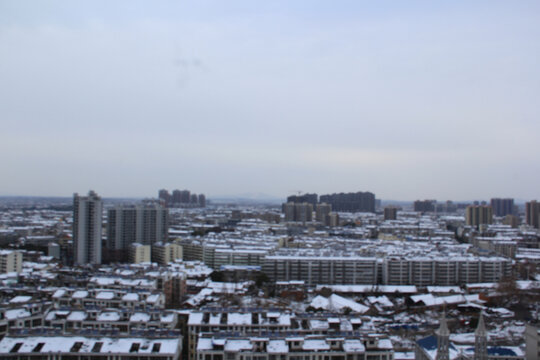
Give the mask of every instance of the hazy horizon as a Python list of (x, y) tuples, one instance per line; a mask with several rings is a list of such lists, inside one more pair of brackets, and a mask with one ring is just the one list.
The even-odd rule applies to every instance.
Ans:
[[(298, 193), (294, 194), (290, 194), (283, 196), (277, 196), (261, 193), (246, 193), (244, 194), (222, 195), (207, 195), (207, 201), (225, 202), (234, 200), (245, 201), (262, 204), (266, 203), (271, 204), (280, 204), (286, 201), (286, 198), (291, 195), (297, 195)], [(447, 201), (451, 201), (456, 204), (471, 203), (477, 201), (485, 201), (489, 204), (491, 198), (457, 199), (427, 199), (423, 198), (399, 200), (400, 199), (380, 198), (376, 197), (376, 200), (382, 201), (383, 206), (392, 205), (399, 205), (405, 203), (412, 204), (417, 200), (434, 200), (438, 203), (441, 204)], [(64, 195), (4, 195), (0, 194), (0, 199), (19, 198), (41, 198), (45, 199), (49, 198), (54, 199), (72, 199), (72, 196)], [(141, 196), (128, 196), (124, 197), (114, 196), (103, 196), (97, 193), (102, 199), (117, 200), (133, 200), (158, 199), (157, 192), (155, 195)], [(513, 198), (516, 205), (524, 205), (524, 203), (534, 199)], [(77, 193), (82, 196), (88, 195), (86, 191)], [(325, 194), (317, 194), (320, 196)]]
[(300, 191), (319, 193), (372, 191), (378, 198), (411, 201), (418, 199), (486, 199), (497, 197), (539, 199), (540, 167), (536, 138), (540, 132), (540, 3), (491, 1), (441, 3), (384, 1), (380, 2), (346, 1), (332, 3), (313, 1), (257, 3), (246, 1), (205, 1), (194, 3), (126, 1), (112, 2), (45, 1), (27, 2), (0, 0), (0, 159), (3, 171), (0, 187), (1, 195), (65, 196), (94, 190), (103, 197), (156, 197), (158, 189), (186, 189), (212, 197), (236, 196), (247, 193), (263, 193), (282, 198)]

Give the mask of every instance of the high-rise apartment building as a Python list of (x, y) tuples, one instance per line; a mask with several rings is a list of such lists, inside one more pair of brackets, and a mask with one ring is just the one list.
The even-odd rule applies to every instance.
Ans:
[(73, 207), (73, 233), (74, 261), (76, 265), (93, 264), (101, 264), (102, 254), (102, 208), (103, 206), (101, 198), (93, 191), (89, 191), (88, 196), (80, 196), (76, 193), (74, 194)]
[(466, 224), (470, 226), (477, 226), (485, 224), (492, 224), (493, 218), (493, 212), (491, 206), (481, 205), (474, 205), (466, 207)]
[(308, 194), (298, 195), (292, 195), (287, 198), (287, 202), (298, 203), (309, 203), (313, 206), (317, 206), (316, 205), (318, 201), (318, 196), (315, 192), (311, 194), (307, 193)]
[(331, 213), (326, 216), (325, 215), (324, 225), (326, 226), (335, 227), (339, 226), (339, 214), (334, 212), (331, 212)]
[(512, 198), (492, 198), (490, 202), (493, 210), (493, 215), (495, 216), (502, 217), (504, 216), (513, 214), (514, 210), (514, 199)]
[(311, 222), (313, 219), (313, 205), (309, 203), (299, 203), (295, 204), (295, 221), (302, 222)]
[(435, 211), (436, 201), (437, 200), (418, 200), (414, 202), (414, 211), (419, 212), (431, 212)]
[(167, 207), (183, 208), (187, 208), (206, 207), (206, 198), (204, 194), (198, 194), (192, 193), (188, 190), (180, 190), (176, 189), (172, 191), (172, 195), (165, 189), (163, 189), (158, 191), (158, 196), (163, 205)]
[(161, 190), (159, 190), (158, 197), (162, 202), (163, 202), (164, 206), (168, 206), (171, 201), (171, 196), (168, 191), (169, 190), (163, 189)]
[(163, 242), (167, 241), (168, 235), (168, 210), (155, 202), (147, 202), (134, 206), (118, 206), (108, 210), (107, 243), (107, 247), (112, 261), (125, 261), (127, 252), (132, 243), (137, 243), (144, 245), (151, 245), (157, 242)]
[(538, 229), (539, 228), (540, 220), (540, 203), (535, 200), (526, 203), (526, 223), (531, 226)]
[(446, 202), (442, 203), (438, 203), (435, 201), (434, 207), (436, 212), (439, 213), (452, 213), (456, 211), (457, 209), (457, 205), (448, 199)]
[(137, 243), (137, 211), (135, 207), (128, 207), (118, 206), (115, 208), (109, 209), (107, 213), (107, 250), (108, 260), (119, 261), (125, 261), (126, 251), (133, 243)]
[(171, 201), (173, 204), (177, 204), (182, 202), (182, 192), (179, 190), (177, 189), (172, 191)]
[(323, 223), (327, 222), (326, 221), (326, 217), (331, 213), (332, 209), (332, 208), (330, 204), (322, 203), (316, 205), (316, 221)]
[(198, 202), (200, 207), (206, 207), (206, 198), (204, 194), (199, 194), (198, 197)]
[(158, 204), (154, 203), (147, 203), (136, 207), (137, 213), (137, 223), (136, 242), (143, 244), (153, 244), (157, 242), (162, 242), (167, 241), (168, 237), (169, 214), (168, 209), (164, 208)]
[(190, 191), (188, 190), (182, 190), (180, 193), (180, 203), (185, 203), (183, 204), (190, 203), (191, 195)]
[(517, 228), (519, 224), (519, 220), (520, 220), (517, 216), (513, 215), (506, 215), (504, 218), (502, 223), (505, 225), (509, 225), (510, 226), (513, 228)]
[(384, 220), (396, 220), (397, 218), (397, 208), (393, 206), (388, 206), (384, 208)]
[(292, 202), (287, 202), (282, 205), (282, 211), (284, 214), (284, 219), (286, 222), (293, 221), (294, 221), (295, 208), (295, 204)]
[(282, 209), (285, 215), (285, 221), (306, 222), (311, 222), (313, 219), (313, 208), (312, 204), (308, 203), (292, 203), (291, 202), (283, 204)]
[(375, 212), (375, 195), (370, 192), (357, 192), (355, 193), (344, 193), (325, 195), (320, 195), (320, 203), (324, 202), (330, 204), (332, 207), (333, 211), (354, 212)]

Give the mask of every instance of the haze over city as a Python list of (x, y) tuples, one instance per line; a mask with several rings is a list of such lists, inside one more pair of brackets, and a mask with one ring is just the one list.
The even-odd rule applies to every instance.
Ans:
[(409, 200), (425, 198), (465, 200), (507, 196), (526, 200), (540, 197), (538, 186), (540, 163), (538, 156), (540, 73), (540, 3), (533, 1), (459, 1), (446, 4), (419, 1), (401, 2), (292, 2), (206, 1), (188, 4), (161, 0), (149, 6), (142, 1), (44, 2), (0, 1), (0, 160), (2, 168), (0, 195), (69, 195), (94, 189), (102, 196), (156, 196), (157, 189), (182, 187), (205, 193), (210, 197), (262, 193), (281, 198), (298, 191), (324, 193), (370, 190), (382, 199)]

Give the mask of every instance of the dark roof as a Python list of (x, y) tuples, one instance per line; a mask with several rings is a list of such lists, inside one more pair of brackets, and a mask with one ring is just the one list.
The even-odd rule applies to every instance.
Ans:
[[(428, 351), (435, 350), (438, 348), (438, 341), (437, 336), (433, 335), (432, 335), (425, 338), (418, 340), (417, 343), (418, 345)], [(455, 347), (452, 342), (449, 342), (449, 349), (455, 350)]]
[[(517, 356), (516, 352), (512, 349), (511, 348), (496, 346), (492, 346), (494, 347), (488, 347), (487, 350), (488, 355), (495, 356)], [(467, 351), (472, 353), (476, 352), (474, 347), (469, 347), (471, 348), (467, 348)]]
[(509, 356), (515, 356), (517, 355), (513, 349), (505, 347), (495, 346), (493, 347), (488, 347), (487, 351), (489, 356), (490, 355)]
[(433, 350), (437, 349), (437, 345), (438, 343), (437, 341), (437, 337), (433, 335), (432, 335), (425, 338), (418, 340), (417, 343), (419, 346), (427, 350)]

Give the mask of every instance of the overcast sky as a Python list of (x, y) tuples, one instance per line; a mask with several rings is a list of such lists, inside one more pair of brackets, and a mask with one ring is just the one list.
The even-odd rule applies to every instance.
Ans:
[(72, 1), (0, 1), (0, 195), (69, 195), (91, 189), (106, 197), (157, 196), (157, 189), (187, 189), (213, 196), (261, 193), (282, 197), (298, 191), (318, 193), (372, 191), (381, 199), (410, 200), (425, 198), (464, 200), (506, 196), (524, 199), (540, 198), (540, 2), (536, 1), (222, 1)]

